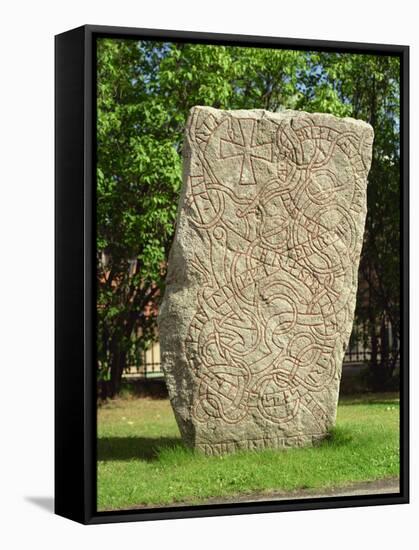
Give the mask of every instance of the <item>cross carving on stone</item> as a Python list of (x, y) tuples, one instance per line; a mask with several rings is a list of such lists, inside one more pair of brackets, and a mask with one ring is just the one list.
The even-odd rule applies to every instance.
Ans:
[(236, 139), (227, 140), (222, 138), (220, 141), (220, 157), (222, 160), (234, 158), (240, 156), (242, 157), (241, 169), (239, 181), (239, 185), (256, 185), (256, 180), (254, 166), (254, 161), (258, 162), (263, 161), (272, 162), (273, 150), (273, 146), (272, 142), (268, 142), (260, 144), (257, 143), (257, 124), (255, 120), (249, 119), (238, 119), (240, 131)]

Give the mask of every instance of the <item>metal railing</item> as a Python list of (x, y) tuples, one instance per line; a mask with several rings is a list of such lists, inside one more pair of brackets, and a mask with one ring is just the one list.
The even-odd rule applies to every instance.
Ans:
[[(366, 323), (355, 324), (346, 352), (344, 356), (343, 366), (366, 364), (371, 360), (371, 340), (367, 328)], [(159, 343), (155, 342), (149, 349), (140, 353), (138, 365), (128, 367), (124, 372), (123, 377), (128, 380), (133, 379), (163, 378), (164, 374), (161, 368)], [(388, 322), (386, 326), (388, 346), (393, 354), (398, 348), (399, 344), (397, 339), (393, 337), (391, 326)], [(378, 346), (377, 351), (377, 360), (381, 361), (381, 342), (379, 337), (377, 341)]]
[(160, 347), (158, 342), (156, 342), (151, 345), (149, 349), (141, 351), (138, 356), (138, 361), (137, 365), (126, 368), (123, 374), (123, 379), (130, 380), (142, 378), (160, 378), (164, 376), (161, 366), (160, 357)]

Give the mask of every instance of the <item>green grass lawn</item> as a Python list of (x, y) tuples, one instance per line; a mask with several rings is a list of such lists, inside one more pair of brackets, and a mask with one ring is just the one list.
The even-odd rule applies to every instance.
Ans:
[(337, 423), (331, 438), (318, 447), (299, 449), (248, 451), (220, 457), (206, 457), (183, 447), (175, 420), (168, 399), (132, 398), (117, 399), (100, 407), (98, 415), (98, 510), (128, 509), (146, 505), (166, 505), (178, 502), (198, 503), (210, 498), (225, 498), (258, 492), (289, 491), (307, 488), (324, 489), (346, 485), (353, 482), (382, 479), (399, 476), (399, 402), (396, 395), (387, 394), (354, 399), (342, 399), (339, 404)]

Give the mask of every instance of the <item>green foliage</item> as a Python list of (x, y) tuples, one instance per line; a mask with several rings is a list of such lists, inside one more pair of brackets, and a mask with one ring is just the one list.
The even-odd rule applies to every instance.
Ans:
[[(373, 126), (375, 134), (371, 169), (368, 178), (368, 212), (360, 270), (357, 318), (368, 323), (372, 349), (371, 370), (373, 388), (380, 389), (392, 383), (391, 379), (394, 375), (399, 352), (397, 347), (390, 348), (385, 328), (387, 321), (391, 323), (394, 337), (400, 340), (400, 64), (399, 57), (363, 55), (321, 54), (318, 60), (323, 68), (325, 81), (330, 83), (337, 97), (346, 110), (343, 114), (367, 121)], [(333, 105), (328, 105), (329, 112), (336, 112)], [(317, 108), (317, 98), (312, 100)]]
[(399, 151), (398, 147), (399, 91), (398, 59), (386, 57), (203, 45), (107, 39), (99, 39), (98, 45), (97, 112), (98, 116), (97, 135), (98, 153), (97, 180), (98, 349), (99, 375), (108, 396), (118, 392), (123, 368), (139, 361), (138, 351), (154, 338), (157, 306), (163, 290), (166, 260), (173, 236), (181, 177), (182, 135), (189, 109), (196, 104), (228, 109), (263, 108), (273, 111), (289, 108), (328, 112), (341, 116), (354, 116), (370, 121), (376, 130), (376, 142), (369, 189), (369, 214), (363, 267), (369, 288), (374, 288), (372, 302), (377, 315), (383, 315), (384, 308), (397, 328), (399, 307), (398, 270), (399, 226), (398, 211), (399, 181)]

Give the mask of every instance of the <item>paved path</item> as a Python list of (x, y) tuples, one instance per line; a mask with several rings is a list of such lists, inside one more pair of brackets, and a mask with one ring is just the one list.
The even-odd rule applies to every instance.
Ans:
[[(375, 481), (358, 482), (343, 486), (320, 490), (310, 489), (303, 489), (285, 492), (283, 491), (270, 491), (254, 493), (232, 497), (218, 498), (212, 498), (198, 503), (184, 502), (173, 503), (170, 507), (215, 504), (226, 504), (274, 501), (321, 498), (332, 497), (361, 496), (399, 493), (399, 478), (389, 478)], [(145, 506), (134, 506), (130, 509), (138, 509), (162, 507), (153, 505)]]
[(297, 499), (334, 497), (341, 496), (353, 496), (396, 493), (400, 491), (398, 478), (391, 478), (382, 480), (353, 483), (349, 485), (320, 490), (312, 489), (302, 489), (289, 492), (277, 492), (275, 491), (250, 495), (234, 500), (236, 502), (250, 502)]

